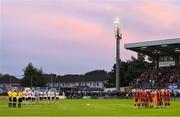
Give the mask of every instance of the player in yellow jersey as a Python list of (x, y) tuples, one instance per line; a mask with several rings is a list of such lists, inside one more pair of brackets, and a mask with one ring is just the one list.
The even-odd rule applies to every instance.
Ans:
[(154, 94), (153, 101), (153, 106), (156, 107), (157, 107), (157, 90), (155, 90), (153, 96)]
[(22, 106), (22, 102), (23, 94), (21, 90), (20, 89), (17, 95), (18, 101), (18, 107), (20, 108)]
[(12, 107), (12, 91), (10, 89), (8, 92), (9, 101), (8, 106), (11, 107)]
[(12, 95), (13, 107), (16, 107), (17, 96), (17, 92), (14, 90), (12, 93)]

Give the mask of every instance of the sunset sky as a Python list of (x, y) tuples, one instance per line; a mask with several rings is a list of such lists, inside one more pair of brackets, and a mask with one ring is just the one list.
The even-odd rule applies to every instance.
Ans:
[(121, 59), (124, 61), (137, 54), (135, 53), (124, 49), (124, 43), (128, 43), (151, 40), (167, 39), (180, 37), (180, 0), (0, 0), (0, 73), (8, 73), (17, 76), (17, 77), (23, 74), (22, 70), (30, 61), (38, 68), (42, 67), (44, 72), (48, 73), (67, 74), (79, 74), (98, 69), (102, 69), (110, 71), (115, 61), (115, 41), (113, 33), (113, 20), (115, 17), (119, 17), (121, 21), (121, 29), (123, 37), (121, 44)]

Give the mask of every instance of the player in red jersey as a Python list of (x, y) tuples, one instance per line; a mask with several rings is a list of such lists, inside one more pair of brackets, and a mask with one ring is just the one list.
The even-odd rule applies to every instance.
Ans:
[(148, 101), (148, 91), (144, 91), (144, 95), (145, 107), (147, 108), (149, 106)]
[(162, 107), (163, 105), (163, 91), (162, 90), (158, 91), (160, 92), (159, 102), (159, 106)]
[(145, 89), (141, 90), (141, 103), (142, 107), (145, 107), (145, 101), (146, 95), (144, 90)]
[(146, 107), (150, 107), (151, 108), (152, 99), (151, 96), (151, 91), (147, 91), (146, 97), (146, 101), (147, 103)]
[(164, 106), (167, 106), (166, 99), (166, 90), (163, 90), (163, 98)]
[(170, 107), (170, 102), (171, 92), (167, 90), (166, 91), (166, 101), (167, 107)]
[(160, 107), (160, 92), (161, 91), (157, 90), (157, 107)]
[(153, 91), (150, 91), (149, 96), (149, 102), (150, 108), (153, 108)]
[(141, 88), (140, 93), (140, 106), (144, 105), (142, 103), (143, 91)]
[(134, 92), (134, 106), (135, 108), (138, 107), (138, 102), (139, 94), (137, 89), (135, 89)]
[(157, 93), (157, 97), (158, 105), (156, 106), (161, 107), (162, 105), (162, 97), (161, 90), (158, 90)]
[(167, 90), (165, 90), (164, 93), (164, 97), (165, 107), (167, 107)]

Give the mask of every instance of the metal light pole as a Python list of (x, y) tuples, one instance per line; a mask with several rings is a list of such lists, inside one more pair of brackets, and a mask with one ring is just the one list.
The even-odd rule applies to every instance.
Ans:
[(114, 21), (114, 31), (116, 42), (116, 90), (118, 90), (119, 92), (120, 88), (120, 39), (122, 39), (122, 37), (119, 26), (120, 25), (120, 21), (119, 18), (115, 18)]
[(54, 89), (53, 79), (51, 74), (51, 85)]
[(12, 89), (12, 79), (10, 75), (10, 89)]
[(31, 82), (31, 90), (32, 88), (32, 84), (33, 80), (32, 82), (32, 76), (30, 74)]

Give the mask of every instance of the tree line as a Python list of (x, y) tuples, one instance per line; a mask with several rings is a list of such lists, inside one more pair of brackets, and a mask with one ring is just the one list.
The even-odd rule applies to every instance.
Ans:
[[(138, 58), (132, 57), (130, 58), (132, 59), (125, 61), (118, 60), (120, 61), (120, 86), (128, 86), (130, 82), (144, 72), (150, 67), (155, 65), (155, 62), (150, 58), (149, 57), (147, 61), (145, 58), (147, 58), (142, 54), (139, 53), (137, 57)], [(33, 83), (33, 87), (42, 87), (46, 86), (46, 83), (51, 81), (53, 78), (56, 82), (59, 76), (55, 74), (44, 74), (42, 68), (37, 68), (31, 63), (30, 63), (23, 69), (24, 75), (23, 73), (23, 78), (21, 79), (20, 80), (21, 85), (25, 87), (31, 87)], [(102, 76), (107, 78), (105, 84), (105, 86), (109, 88), (111, 87), (115, 87), (116, 65), (117, 64), (114, 64), (110, 72), (107, 72), (103, 70), (97, 70), (89, 72), (85, 74), (84, 73), (85, 78), (91, 76), (91, 78), (93, 78), (102, 77)], [(0, 83), (6, 76), (11, 77), (9, 76), (11, 75), (4, 75), (0, 74)], [(80, 77), (83, 75), (66, 75), (64, 77)], [(13, 79), (16, 77), (12, 76), (11, 76)]]

